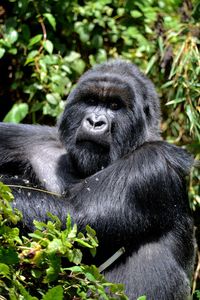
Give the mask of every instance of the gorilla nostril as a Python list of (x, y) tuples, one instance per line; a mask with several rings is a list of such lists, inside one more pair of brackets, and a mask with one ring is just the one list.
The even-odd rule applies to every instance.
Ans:
[(80, 128), (80, 130), (86, 134), (94, 136), (95, 135), (100, 136), (100, 135), (102, 136), (108, 132), (110, 127), (110, 123), (108, 118), (103, 114), (99, 115), (92, 113), (88, 115), (83, 119), (82, 124)]
[(95, 127), (100, 127), (106, 124), (105, 121), (101, 121), (103, 120), (97, 121), (91, 119), (93, 118), (88, 117), (86, 120), (90, 126)]
[(85, 120), (87, 121), (89, 125), (93, 127), (95, 122), (90, 118), (89, 117)]
[(99, 122), (95, 122), (94, 127), (103, 127), (101, 126), (105, 125), (107, 124), (103, 121), (97, 121)]
[(98, 115), (92, 114), (86, 117), (84, 122), (85, 122), (86, 127), (90, 130), (106, 130), (106, 129), (108, 126), (108, 122), (107, 118), (103, 115)]

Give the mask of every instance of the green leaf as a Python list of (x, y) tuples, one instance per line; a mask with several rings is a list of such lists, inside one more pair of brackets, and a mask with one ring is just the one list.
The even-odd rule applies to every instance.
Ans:
[(145, 296), (140, 296), (140, 297), (136, 299), (138, 300), (147, 300), (147, 297)]
[(7, 264), (0, 263), (0, 275), (3, 277), (9, 278), (10, 271), (9, 266), (5, 265)]
[(74, 61), (79, 58), (80, 58), (80, 54), (74, 51), (71, 51), (70, 54), (64, 57), (64, 61), (68, 63), (70, 63)]
[(42, 40), (42, 34), (39, 34), (30, 39), (30, 41), (28, 45), (28, 49), (29, 48), (35, 44), (36, 44)]
[(53, 105), (57, 105), (58, 101), (56, 96), (54, 95), (56, 94), (47, 94), (46, 97), (47, 101), (51, 104)]
[(36, 239), (37, 240), (41, 240), (42, 235), (43, 236), (41, 232), (37, 231), (37, 233), (29, 233), (28, 235), (34, 239), (35, 240)]
[(86, 225), (86, 229), (87, 233), (93, 237), (97, 236), (96, 235), (96, 231), (88, 225)]
[(119, 16), (123, 16), (125, 12), (125, 9), (121, 7), (117, 8), (117, 15)]
[(1, 197), (6, 200), (8, 201), (12, 201), (14, 198), (12, 194), (12, 192), (10, 188), (6, 185), (1, 182), (0, 183), (0, 197)]
[(10, 111), (8, 112), (3, 121), (6, 122), (20, 123), (26, 116), (28, 114), (28, 110), (29, 110), (28, 104), (24, 103), (20, 103), (18, 104), (14, 104)]
[(74, 266), (72, 267), (62, 269), (64, 270), (68, 270), (72, 272), (78, 273), (82, 272), (81, 273), (83, 272), (83, 268), (80, 266)]
[(138, 18), (142, 16), (142, 13), (140, 11), (136, 10), (132, 10), (130, 13), (133, 18)]
[(5, 52), (5, 49), (4, 48), (0, 48), (0, 58), (2, 58)]
[(32, 268), (31, 273), (33, 277), (38, 279), (39, 278), (42, 276), (42, 271), (37, 269), (33, 269)]
[(72, 251), (72, 255), (70, 258), (68, 255), (69, 261), (71, 258), (71, 261), (75, 264), (79, 265), (81, 263), (82, 259), (82, 251), (81, 253), (80, 249), (73, 249)]
[(54, 240), (50, 242), (48, 246), (48, 252), (51, 253), (62, 252), (63, 248), (63, 245), (61, 240), (56, 238), (54, 239), (52, 239)]
[(34, 103), (33, 103), (31, 108), (30, 113), (38, 111), (42, 109), (43, 105), (43, 103), (41, 102), (36, 102)]
[(157, 56), (155, 55), (153, 55), (150, 60), (146, 68), (145, 74), (148, 74), (154, 65), (157, 59)]
[(194, 123), (193, 114), (190, 106), (188, 105), (187, 104), (186, 111), (187, 115), (191, 123)]
[(17, 41), (18, 37), (18, 33), (15, 29), (11, 27), (10, 29), (9, 27), (8, 33), (7, 33), (5, 38), (8, 43), (11, 44), (15, 43)]
[(56, 29), (56, 20), (54, 16), (52, 14), (48, 13), (44, 13), (43, 15), (48, 21), (54, 30)]
[(97, 34), (95, 34), (92, 39), (91, 42), (92, 46), (97, 49), (102, 48), (103, 44), (103, 39), (101, 35)]
[(48, 225), (50, 223), (51, 224), (57, 229), (60, 230), (62, 226), (62, 224), (60, 220), (57, 216), (52, 214), (53, 213), (48, 212), (47, 215), (53, 222), (53, 224), (52, 222), (48, 222)]
[(46, 223), (42, 222), (41, 222), (34, 220), (33, 223), (35, 227), (36, 228), (40, 231), (41, 231), (45, 230), (43, 229), (46, 228)]
[(49, 290), (42, 298), (42, 300), (62, 300), (63, 298), (63, 290), (62, 286), (58, 285), (59, 286), (56, 286)]
[(168, 77), (170, 79), (175, 75), (177, 66), (181, 56), (184, 50), (185, 45), (184, 42), (177, 53), (176, 57), (174, 58), (173, 63), (171, 68), (170, 73)]
[(17, 281), (17, 285), (21, 294), (23, 297), (24, 298), (20, 297), (21, 299), (32, 300), (38, 300), (38, 298), (34, 297), (32, 297), (22, 284), (21, 284), (18, 282)]
[(12, 48), (8, 49), (8, 51), (9, 53), (14, 55), (17, 54), (17, 48)]
[(75, 32), (79, 34), (79, 35), (81, 42), (85, 43), (89, 41), (90, 37), (90, 30), (88, 26), (88, 24), (84, 24), (83, 22), (76, 22), (74, 28)]
[(52, 54), (53, 50), (53, 43), (49, 40), (45, 40), (43, 43), (43, 45), (46, 51), (50, 54)]
[(93, 246), (92, 246), (88, 243), (80, 239), (76, 238), (74, 240), (81, 245), (88, 248), (93, 248)]
[(80, 75), (84, 72), (85, 66), (86, 66), (84, 61), (82, 59), (78, 59), (76, 60), (71, 64), (71, 68), (78, 74)]
[(57, 279), (60, 269), (59, 263), (57, 266), (53, 266), (55, 265), (49, 267), (46, 271), (46, 279), (45, 277), (44, 282), (51, 282)]
[(91, 248), (90, 251), (91, 254), (94, 258), (96, 256), (96, 252), (97, 252), (96, 248)]
[(68, 234), (68, 238), (71, 239), (75, 238), (77, 234), (77, 226), (78, 225), (74, 224), (71, 230)]
[(35, 57), (40, 53), (36, 50), (34, 50), (30, 52), (27, 57), (25, 63), (25, 65), (29, 64), (29, 63), (34, 61)]
[(70, 232), (72, 228), (71, 219), (70, 215), (68, 213), (66, 221), (66, 230), (69, 235), (69, 231)]
[(127, 30), (126, 29), (126, 34), (129, 36), (135, 38), (136, 40), (139, 35), (140, 37), (140, 34), (137, 28), (133, 26), (129, 26)]
[(86, 272), (85, 275), (90, 281), (95, 281), (96, 280), (94, 276), (92, 276), (94, 275), (89, 272)]
[(173, 82), (175, 81), (172, 80), (168, 81), (160, 87), (163, 89), (164, 89), (168, 87), (173, 85), (175, 83)]
[(185, 98), (178, 98), (173, 100), (172, 100), (166, 103), (165, 105), (169, 105), (176, 104), (180, 103), (186, 100)]

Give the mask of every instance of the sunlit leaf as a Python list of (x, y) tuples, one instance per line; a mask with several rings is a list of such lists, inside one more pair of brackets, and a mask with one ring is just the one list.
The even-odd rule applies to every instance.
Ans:
[(50, 54), (52, 54), (53, 50), (53, 43), (49, 40), (45, 40), (43, 43), (43, 45), (46, 51)]
[(12, 28), (9, 28), (7, 33), (6, 36), (6, 40), (9, 42), (7, 43), (13, 44), (17, 41), (18, 37), (18, 33), (15, 29), (11, 27)]
[(56, 20), (54, 16), (52, 14), (48, 13), (44, 13), (43, 15), (48, 21), (54, 30), (56, 29)]
[(5, 49), (4, 48), (0, 48), (0, 60), (2, 58), (5, 52)]
[(63, 290), (62, 286), (58, 285), (59, 286), (56, 286), (49, 290), (42, 298), (42, 300), (63, 300)]
[(39, 43), (42, 39), (42, 34), (39, 34), (30, 39), (28, 46), (29, 48), (35, 44)]
[(6, 122), (20, 123), (20, 121), (21, 121), (25, 118), (28, 113), (29, 108), (27, 103), (20, 103), (18, 104), (14, 104), (10, 111), (8, 112), (3, 121)]
[(142, 13), (140, 11), (136, 10), (132, 10), (130, 13), (133, 18), (138, 18), (142, 16)]
[(46, 97), (47, 101), (53, 105), (56, 105), (58, 101), (58, 96), (57, 98), (56, 94), (47, 94)]
[(4, 263), (0, 263), (0, 274), (2, 278), (5, 277), (9, 278), (10, 271), (9, 267), (5, 264)]
[(26, 59), (25, 64), (26, 65), (34, 61), (36, 56), (38, 55), (38, 51), (36, 50), (32, 50), (34, 51), (31, 51), (28, 55)]
[(166, 103), (166, 105), (168, 105), (177, 104), (182, 102), (185, 101), (185, 98), (178, 98), (173, 100), (172, 100)]
[(140, 297), (136, 299), (138, 300), (147, 300), (147, 297), (145, 296), (140, 296)]

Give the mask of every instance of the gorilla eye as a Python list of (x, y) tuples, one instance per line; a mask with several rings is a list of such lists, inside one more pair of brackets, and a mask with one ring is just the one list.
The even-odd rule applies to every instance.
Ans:
[(90, 100), (89, 98), (87, 102), (90, 104), (95, 104), (96, 101), (94, 99), (90, 98)]
[(117, 110), (121, 107), (120, 103), (116, 102), (112, 101), (114, 102), (109, 103), (109, 108), (112, 110)]
[(94, 98), (86, 97), (81, 100), (83, 101), (88, 105), (95, 105), (96, 104), (96, 100)]

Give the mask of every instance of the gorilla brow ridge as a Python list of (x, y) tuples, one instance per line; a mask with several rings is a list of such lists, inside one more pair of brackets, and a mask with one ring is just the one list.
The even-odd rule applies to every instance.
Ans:
[[(77, 91), (78, 97), (75, 96), (76, 100), (82, 100), (82, 97), (90, 96), (94, 98), (94, 99), (98, 97), (101, 101), (100, 97), (106, 98), (110, 98), (111, 99), (115, 97), (120, 99), (125, 106), (130, 108), (132, 106), (134, 99), (135, 101), (135, 96), (133, 87), (128, 83), (117, 79), (117, 83), (115, 79), (115, 76), (112, 81), (110, 79), (102, 77), (99, 80), (92, 78), (88, 80), (87, 78), (83, 81), (81, 81), (81, 85)], [(83, 86), (83, 88), (81, 91), (81, 86)]]

